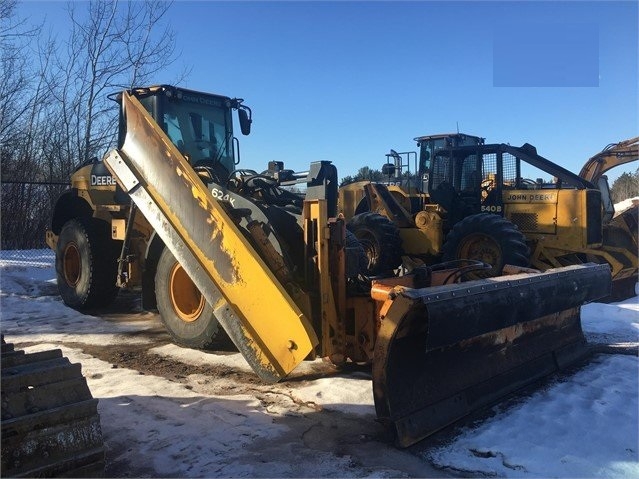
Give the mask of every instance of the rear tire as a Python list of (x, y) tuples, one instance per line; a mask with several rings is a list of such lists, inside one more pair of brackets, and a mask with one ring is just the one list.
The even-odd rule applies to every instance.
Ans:
[(516, 266), (528, 267), (529, 263), (530, 252), (524, 236), (513, 223), (499, 216), (492, 214), (482, 213), (467, 217), (457, 223), (449, 233), (442, 248), (444, 262), (461, 259), (478, 260), (491, 265), (492, 269), (466, 274), (467, 279), (476, 279), (497, 276), (501, 275), (504, 265), (508, 264)]
[(116, 286), (117, 274), (117, 259), (119, 252), (119, 242), (112, 240), (109, 226), (106, 222), (91, 218), (75, 218), (64, 224), (59, 236), (56, 251), (56, 269), (58, 289), (65, 304), (77, 310), (84, 310), (105, 307), (112, 303), (120, 289)]
[(162, 321), (175, 343), (191, 348), (202, 349), (209, 349), (215, 346), (229, 347), (231, 342), (215, 316), (212, 307), (206, 300), (168, 248), (165, 248), (158, 262), (155, 278), (155, 290), (157, 301), (157, 305)]
[(376, 275), (391, 272), (402, 264), (401, 258), (403, 253), (401, 240), (398, 227), (388, 218), (377, 213), (365, 212), (352, 217), (346, 226), (349, 231), (353, 233), (361, 245), (368, 259), (368, 265), (363, 274), (370, 275)]

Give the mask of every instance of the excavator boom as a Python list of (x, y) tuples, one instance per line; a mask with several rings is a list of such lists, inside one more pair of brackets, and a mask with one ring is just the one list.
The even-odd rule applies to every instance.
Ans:
[(603, 150), (592, 157), (585, 163), (578, 176), (594, 184), (598, 184), (599, 178), (612, 168), (635, 161), (639, 160), (639, 137), (632, 138), (608, 145)]

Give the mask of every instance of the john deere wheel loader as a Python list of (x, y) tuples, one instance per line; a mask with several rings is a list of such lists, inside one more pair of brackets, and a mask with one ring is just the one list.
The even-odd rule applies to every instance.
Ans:
[[(367, 182), (348, 185), (340, 189), (340, 210), (351, 222), (348, 226), (359, 235), (360, 216), (378, 213), (389, 219), (401, 237), (404, 252), (421, 257), (427, 264), (461, 258), (478, 259), (492, 265), (493, 269), (477, 275), (499, 275), (505, 265), (531, 266), (540, 270), (588, 262), (608, 264), (613, 276), (613, 300), (633, 296), (638, 272), (637, 241), (637, 206), (615, 217), (605, 172), (615, 166), (637, 160), (639, 139), (635, 138), (611, 145), (588, 161), (579, 176), (539, 155), (534, 147), (528, 144), (518, 147), (502, 144), (484, 144), (483, 138), (462, 134), (427, 136), (416, 138), (420, 147), (417, 186), (400, 183), (386, 185)], [(546, 180), (523, 178), (528, 169), (547, 176)], [(386, 171), (401, 170), (402, 164), (394, 154), (395, 163), (386, 165)]]
[[(326, 356), (338, 365), (348, 361), (372, 363), (374, 399), (378, 418), (395, 431), (398, 445), (407, 446), (515, 390), (574, 361), (584, 353), (585, 342), (580, 323), (580, 305), (608, 293), (610, 282), (609, 267), (591, 264), (461, 283), (458, 278), (469, 270), (486, 266), (482, 263), (417, 266), (402, 276), (387, 274), (366, 278), (362, 273), (362, 246), (346, 231), (343, 219), (337, 215), (337, 171), (329, 162), (314, 162), (307, 172), (295, 173), (275, 164), (264, 173), (234, 168), (231, 109), (238, 109), (245, 134), (251, 119), (241, 101), (167, 86), (127, 90), (120, 95), (121, 113), (119, 145), (98, 162), (81, 167), (72, 178), (73, 188), (63, 196), (47, 238), (56, 251), (60, 289), (67, 304), (79, 308), (91, 307), (112, 298), (112, 292), (95, 290), (101, 284), (141, 288), (147, 308), (156, 305), (167, 328), (177, 343), (193, 347), (210, 347), (226, 333), (262, 381), (282, 381), (303, 359)], [(306, 185), (304, 196), (291, 193), (282, 187), (300, 183)]]

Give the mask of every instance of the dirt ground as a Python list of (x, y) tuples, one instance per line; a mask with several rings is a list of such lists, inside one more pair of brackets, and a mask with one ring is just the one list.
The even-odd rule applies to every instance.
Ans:
[[(316, 463), (318, 454), (328, 454), (337, 458), (347, 458), (346, 466), (341, 468), (338, 477), (380, 476), (385, 477), (450, 477), (450, 473), (432, 468), (419, 454), (433, 442), (426, 442), (405, 451), (395, 447), (387, 430), (373, 419), (324, 408), (318, 403), (299, 399), (294, 389), (308, 385), (315, 379), (333, 376), (347, 377), (372, 383), (370, 367), (356, 366), (341, 370), (329, 363), (317, 361), (307, 365), (300, 372), (294, 371), (286, 382), (270, 385), (262, 383), (258, 377), (250, 371), (213, 362), (209, 365), (194, 365), (149, 351), (149, 349), (171, 344), (171, 338), (165, 330), (158, 314), (142, 311), (138, 295), (122, 293), (109, 310), (91, 313), (104, 321), (115, 323), (139, 324), (141, 328), (124, 334), (141, 342), (103, 345), (95, 343), (64, 341), (59, 346), (73, 349), (110, 364), (112, 369), (125, 369), (137, 371), (140, 376), (159, 376), (203, 397), (248, 395), (256, 398), (267, 413), (272, 413), (273, 423), (283, 425), (286, 432), (278, 436), (277, 440), (259, 439), (248, 444), (243, 454), (252, 463), (271, 463), (274, 457), (282, 457), (283, 451), (295, 450), (295, 456), (289, 460), (311, 464)], [(156, 477), (165, 475), (155, 468), (147, 467), (144, 460), (132, 461), (135, 445), (118, 440), (117, 425), (105, 423), (103, 418), (102, 425), (106, 448), (106, 477)], [(90, 383), (102, 379), (102, 373), (95, 373), (86, 378)], [(261, 477), (272, 477), (269, 467), (255, 474)], [(226, 352), (215, 351), (216, 356), (223, 354), (236, 355), (230, 350)], [(299, 468), (296, 476), (305, 477), (303, 468)], [(20, 347), (35, 346), (27, 342), (21, 342)], [(317, 473), (310, 472), (307, 477), (317, 477)], [(171, 471), (167, 471), (167, 477), (175, 475)]]

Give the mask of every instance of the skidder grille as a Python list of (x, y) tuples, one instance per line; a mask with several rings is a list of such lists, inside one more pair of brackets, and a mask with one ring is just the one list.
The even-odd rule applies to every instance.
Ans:
[(513, 213), (509, 219), (517, 226), (520, 231), (531, 231), (533, 232), (538, 230), (538, 215), (535, 213)]

